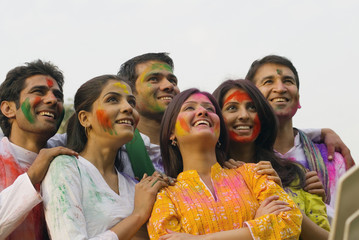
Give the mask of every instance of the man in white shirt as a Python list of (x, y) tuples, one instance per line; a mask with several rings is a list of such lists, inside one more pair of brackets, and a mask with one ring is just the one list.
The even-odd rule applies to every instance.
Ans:
[(63, 99), (63, 73), (51, 63), (38, 60), (15, 68), (8, 72), (5, 80), (0, 87), (0, 100), (1, 104), (0, 125), (5, 136), (0, 140), (0, 239), (42, 239), (46, 237), (46, 229), (41, 202), (41, 197), (39, 193), (39, 185), (44, 177), (52, 159), (59, 154), (78, 155), (74, 151), (61, 147), (49, 149), (42, 149), (46, 144), (47, 140), (55, 134), (64, 116)]
[[(142, 179), (143, 173), (152, 174), (152, 171), (157, 170), (163, 173), (163, 168), (159, 146), (160, 130), (160, 126), (164, 112), (173, 97), (179, 93), (179, 89), (177, 85), (177, 79), (173, 72), (173, 62), (167, 53), (147, 53), (131, 59), (122, 64), (120, 69), (117, 75), (127, 78), (132, 84), (133, 92), (137, 100), (136, 108), (140, 115), (140, 120), (137, 127), (140, 134), (136, 133), (134, 139), (128, 144), (126, 144), (126, 150), (130, 158), (131, 165), (125, 163), (123, 164), (125, 168), (124, 172)], [(132, 169), (126, 168), (130, 165)]]

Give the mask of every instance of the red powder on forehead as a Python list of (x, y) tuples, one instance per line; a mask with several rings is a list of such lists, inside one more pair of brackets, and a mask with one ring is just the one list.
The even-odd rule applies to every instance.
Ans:
[(252, 101), (251, 97), (246, 92), (242, 90), (237, 90), (231, 94), (226, 100), (225, 98), (224, 104), (225, 104), (230, 101), (233, 100), (237, 100), (235, 101), (241, 102), (247, 100)]
[(105, 111), (103, 109), (99, 109), (96, 111), (96, 115), (99, 122), (104, 128), (111, 128), (111, 122)]
[(48, 78), (46, 78), (47, 84), (50, 89), (53, 85), (54, 84), (52, 80)]

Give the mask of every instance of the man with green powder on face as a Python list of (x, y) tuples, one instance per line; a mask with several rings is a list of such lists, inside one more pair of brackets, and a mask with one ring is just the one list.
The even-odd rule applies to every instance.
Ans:
[(5, 80), (0, 87), (0, 100), (1, 104), (0, 119), (0, 125), (5, 136), (0, 140), (0, 239), (46, 239), (46, 228), (44, 220), (39, 187), (53, 158), (60, 154), (78, 155), (75, 151), (62, 147), (44, 149), (49, 138), (55, 134), (59, 127), (64, 115), (62, 86), (64, 81), (62, 72), (51, 63), (38, 60), (15, 68), (8, 72)]
[(126, 164), (126, 157), (123, 155), (124, 168), (124, 172), (135, 177), (142, 178), (144, 173), (151, 174), (155, 170), (163, 173), (163, 168), (159, 144), (160, 126), (163, 115), (168, 105), (175, 95), (179, 94), (179, 89), (177, 85), (177, 79), (173, 72), (174, 65), (172, 60), (167, 53), (147, 53), (135, 57), (122, 64), (120, 69), (117, 75), (127, 78), (132, 84), (133, 92), (137, 100), (136, 108), (140, 115), (140, 120), (134, 138), (130, 143), (126, 144), (126, 149), (131, 164)]

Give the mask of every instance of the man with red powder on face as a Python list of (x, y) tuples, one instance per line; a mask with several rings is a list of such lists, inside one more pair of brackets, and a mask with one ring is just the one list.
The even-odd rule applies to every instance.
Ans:
[(160, 138), (160, 125), (165, 111), (168, 105), (175, 95), (179, 94), (179, 89), (177, 85), (177, 79), (173, 72), (174, 65), (172, 60), (167, 53), (147, 53), (135, 57), (122, 64), (120, 69), (118, 75), (127, 79), (132, 83), (132, 89), (137, 102), (136, 108), (140, 115), (140, 120), (136, 129), (134, 138), (130, 143), (126, 144), (126, 150), (129, 157), (129, 161), (124, 155), (122, 158), (125, 173), (137, 177), (141, 179), (144, 173), (151, 175), (155, 170), (164, 172), (159, 144)]
[[(326, 200), (328, 217), (332, 217), (334, 213), (333, 209), (335, 200), (336, 184), (340, 176), (344, 174), (346, 167), (348, 168), (355, 165), (349, 150), (335, 133), (329, 129), (322, 129), (322, 135), (326, 134), (323, 144), (315, 144), (306, 133), (293, 127), (293, 118), (298, 108), (300, 108), (299, 99), (299, 77), (296, 69), (290, 60), (284, 57), (274, 55), (270, 55), (253, 62), (247, 74), (246, 78), (254, 83), (262, 93), (272, 107), (278, 119), (278, 132), (274, 147), (275, 151), (280, 157), (294, 160), (310, 170), (307, 174), (307, 179), (311, 178), (315, 178), (317, 173), (323, 186), (322, 188), (313, 187), (310, 181), (306, 181), (307, 185), (305, 189), (312, 193), (322, 195), (323, 199)], [(338, 152), (334, 152), (335, 146), (339, 148), (345, 159)], [(337, 142), (333, 147), (333, 140)]]
[(63, 99), (63, 75), (59, 69), (50, 63), (38, 60), (15, 68), (8, 72), (5, 80), (0, 87), (0, 100), (1, 104), (0, 125), (5, 136), (0, 140), (0, 239), (43, 239), (47, 238), (42, 206), (39, 191), (39, 186), (45, 175), (52, 159), (60, 154), (78, 155), (77, 153), (69, 149), (62, 147), (43, 149), (46, 145), (48, 139), (56, 133), (64, 116)]

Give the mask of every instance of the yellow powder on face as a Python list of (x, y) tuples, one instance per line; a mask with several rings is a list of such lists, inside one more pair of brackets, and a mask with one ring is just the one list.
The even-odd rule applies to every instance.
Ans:
[(114, 84), (114, 86), (122, 88), (127, 95), (129, 92), (127, 89), (127, 86), (124, 84), (120, 82), (118, 82)]

